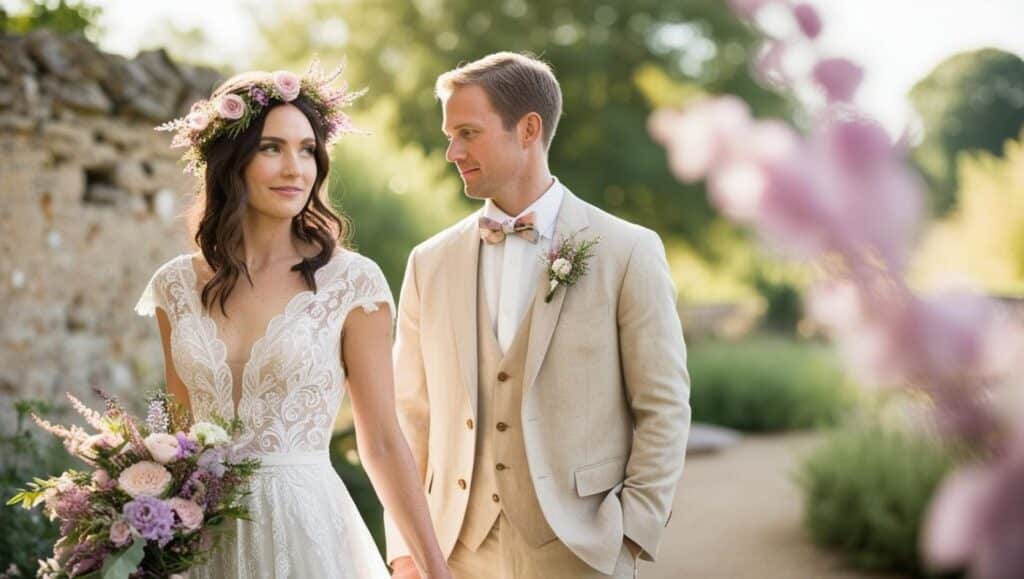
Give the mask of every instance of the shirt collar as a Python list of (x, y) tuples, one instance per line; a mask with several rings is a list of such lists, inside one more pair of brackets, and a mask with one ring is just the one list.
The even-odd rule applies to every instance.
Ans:
[(548, 238), (552, 237), (558, 214), (564, 195), (564, 188), (555, 176), (552, 183), (544, 193), (528, 207), (515, 217), (510, 216), (495, 205), (491, 199), (486, 199), (483, 210), (483, 215), (500, 222), (504, 222), (517, 219), (523, 215), (531, 212), (535, 212), (535, 228), (542, 237)]

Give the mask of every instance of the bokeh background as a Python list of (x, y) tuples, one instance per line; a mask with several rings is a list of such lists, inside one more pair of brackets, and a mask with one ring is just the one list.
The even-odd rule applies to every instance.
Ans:
[[(793, 25), (769, 11), (755, 27), (720, 0), (504, 0), (100, 1), (5, 1), (0, 2), (0, 430), (0, 488), (6, 498), (28, 479), (68, 467), (57, 447), (25, 419), (29, 411), (71, 420), (61, 393), (69, 390), (96, 404), (89, 388), (102, 387), (139, 408), (147, 390), (162, 387), (162, 357), (154, 320), (135, 316), (133, 305), (152, 272), (169, 257), (192, 250), (186, 225), (195, 187), (153, 126), (180, 114), (228, 74), (252, 68), (302, 72), (315, 54), (328, 66), (345, 61), (349, 85), (371, 89), (351, 110), (356, 124), (370, 134), (346, 137), (333, 153), (331, 200), (354, 222), (353, 246), (380, 264), (397, 295), (408, 253), (415, 244), (477, 208), (463, 197), (457, 173), (445, 164), (440, 109), (431, 89), (438, 73), (496, 50), (531, 51), (552, 64), (565, 94), (565, 113), (551, 152), (551, 168), (574, 193), (615, 214), (654, 229), (665, 240), (689, 350), (696, 432), (659, 562), (641, 565), (641, 577), (884, 577), (944, 575), (927, 567), (919, 549), (924, 515), (942, 479), (965, 460), (961, 451), (942, 441), (930, 419), (928, 395), (867, 385), (841, 359), (822, 327), (805, 314), (805, 297), (821, 271), (764, 248), (751, 232), (718, 214), (702, 181), (684, 183), (672, 172), (665, 149), (649, 135), (648, 120), (656, 109), (688, 106), (722, 93), (740, 96), (755, 117), (779, 118), (797, 131), (808, 130), (826, 98), (811, 84), (780, 91), (758, 68), (765, 32)], [(814, 0), (809, 2), (824, 23), (813, 52), (788, 54), (786, 66), (796, 71), (824, 55), (840, 54), (859, 62), (866, 72), (855, 103), (907, 149), (907, 161), (927, 186), (926, 219), (915, 239), (907, 280), (925, 294), (955, 283), (969, 286), (1018, 312), (1024, 291), (1024, 34), (1024, 9), (1015, 1)], [(30, 575), (51, 546), (56, 531), (39, 513), (0, 508), (0, 573)], [(361, 469), (347, 409), (339, 416), (332, 456), (378, 539), (380, 508)]]

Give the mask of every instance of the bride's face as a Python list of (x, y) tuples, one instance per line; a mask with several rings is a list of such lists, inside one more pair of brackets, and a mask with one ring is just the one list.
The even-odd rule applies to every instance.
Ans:
[(300, 213), (308, 199), (317, 175), (315, 135), (308, 119), (297, 107), (285, 103), (272, 109), (266, 117), (260, 142), (256, 153), (245, 169), (244, 177), (248, 193), (248, 203), (249, 209), (267, 217), (289, 220)]

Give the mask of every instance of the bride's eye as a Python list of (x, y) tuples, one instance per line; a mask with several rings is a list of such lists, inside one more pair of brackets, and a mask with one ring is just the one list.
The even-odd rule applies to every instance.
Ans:
[(264, 152), (278, 152), (279, 148), (277, 144), (273, 143), (267, 143), (260, 146), (259, 151)]

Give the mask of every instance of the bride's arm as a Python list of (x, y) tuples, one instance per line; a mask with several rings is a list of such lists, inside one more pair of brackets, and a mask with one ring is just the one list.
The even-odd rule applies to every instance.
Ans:
[(155, 311), (162, 342), (165, 364), (165, 379), (167, 392), (178, 402), (183, 406), (186, 411), (191, 416), (190, 403), (186, 387), (178, 375), (175, 369), (171, 353), (170, 339), (171, 329), (169, 321), (163, 309), (158, 307)]
[(400, 428), (395, 409), (394, 384), (392, 362), (392, 331), (390, 311), (384, 306), (371, 314), (357, 307), (347, 317), (343, 333), (342, 355), (347, 372), (349, 393), (352, 403), (360, 458), (384, 506), (405, 539), (413, 559), (424, 577), (450, 577), (444, 557), (437, 543), (418, 469)]

